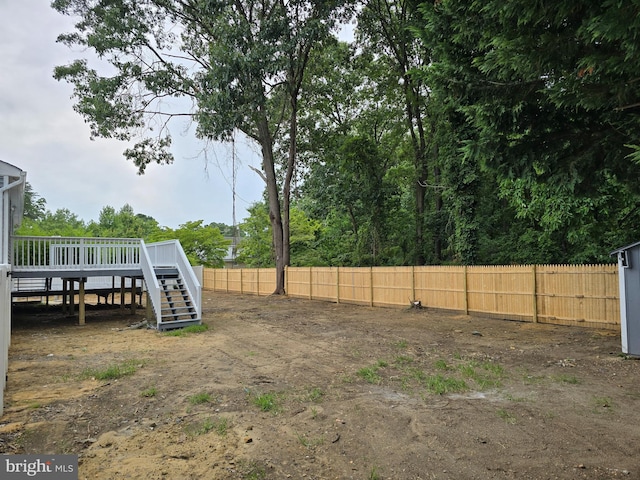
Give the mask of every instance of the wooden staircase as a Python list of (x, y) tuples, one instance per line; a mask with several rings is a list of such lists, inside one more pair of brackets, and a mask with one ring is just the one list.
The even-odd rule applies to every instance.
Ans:
[(156, 268), (155, 272), (161, 291), (161, 317), (162, 321), (158, 323), (158, 330), (166, 330), (201, 324), (196, 308), (183, 281), (180, 276), (177, 268)]

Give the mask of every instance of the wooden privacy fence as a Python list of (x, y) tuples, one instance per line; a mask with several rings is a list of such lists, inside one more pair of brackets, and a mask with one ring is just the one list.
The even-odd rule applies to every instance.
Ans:
[[(529, 265), (525, 266), (435, 266), (397, 267), (288, 267), (286, 274), (286, 291), (292, 297), (382, 307), (407, 307), (415, 300), (425, 307), (518, 320), (563, 325), (576, 325), (600, 328), (617, 329), (620, 324), (618, 265)], [(203, 289), (247, 294), (270, 295), (275, 289), (275, 269), (204, 269)]]

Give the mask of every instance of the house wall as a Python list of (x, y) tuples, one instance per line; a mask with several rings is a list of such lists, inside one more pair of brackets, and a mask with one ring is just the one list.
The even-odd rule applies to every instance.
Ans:
[(0, 417), (3, 413), (4, 398), (4, 392), (6, 381), (6, 376), (8, 369), (8, 354), (10, 342), (11, 320), (11, 280), (8, 274), (10, 271), (10, 265), (0, 265)]

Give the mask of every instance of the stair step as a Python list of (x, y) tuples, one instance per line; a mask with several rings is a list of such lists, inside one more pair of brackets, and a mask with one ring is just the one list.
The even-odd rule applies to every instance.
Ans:
[(195, 313), (190, 315), (188, 314), (181, 314), (165, 315), (161, 315), (164, 323), (165, 319), (170, 319), (166, 321), (168, 321), (177, 320), (182, 318), (187, 319), (195, 319), (196, 317)]
[(190, 314), (192, 313), (196, 313), (194, 308), (192, 307), (180, 307), (176, 308), (163, 308), (161, 311), (164, 316), (165, 312), (171, 312), (171, 314), (182, 313), (186, 313)]
[(174, 275), (178, 275), (179, 271), (176, 267), (172, 267), (168, 266), (166, 267), (156, 267), (155, 266), (154, 271), (157, 276), (170, 275), (168, 276)]

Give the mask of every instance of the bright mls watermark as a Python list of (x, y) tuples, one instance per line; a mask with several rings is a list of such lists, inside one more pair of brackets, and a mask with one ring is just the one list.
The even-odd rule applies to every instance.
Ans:
[(78, 480), (78, 455), (0, 455), (0, 478), (4, 480), (42, 479), (55, 480)]

